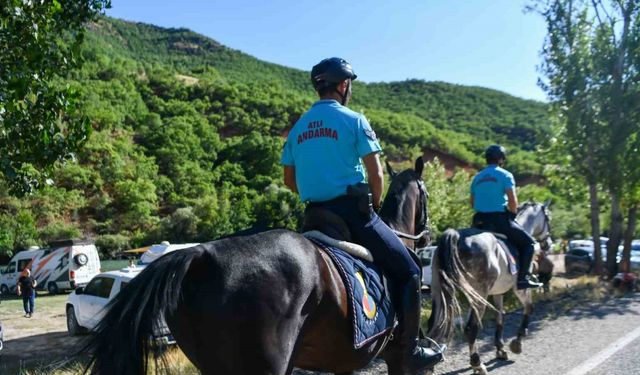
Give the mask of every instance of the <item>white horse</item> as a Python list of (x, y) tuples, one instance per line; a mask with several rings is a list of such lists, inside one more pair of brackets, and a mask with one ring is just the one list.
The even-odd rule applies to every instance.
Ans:
[[(490, 232), (472, 228), (459, 230), (449, 229), (444, 233), (432, 258), (433, 279), (432, 284), (432, 312), (429, 322), (429, 337), (437, 341), (451, 338), (455, 329), (454, 319), (461, 311), (456, 294), (456, 290), (462, 292), (470, 303), (471, 311), (464, 331), (470, 348), (470, 364), (476, 374), (487, 374), (486, 366), (481, 362), (475, 343), (482, 317), (487, 307), (498, 312), (495, 336), (496, 358), (504, 360), (508, 359), (508, 354), (503, 348), (503, 295), (511, 288), (524, 307), (524, 314), (517, 336), (510, 342), (510, 350), (517, 355), (522, 352), (521, 339), (526, 336), (532, 307), (531, 289), (517, 290), (517, 275), (511, 272), (507, 252), (500, 244), (496, 235)], [(527, 202), (518, 209), (517, 222), (542, 245), (536, 247), (536, 252), (541, 253), (540, 248), (548, 248), (550, 227), (548, 210), (549, 202), (543, 204)], [(492, 295), (495, 307), (486, 300)]]

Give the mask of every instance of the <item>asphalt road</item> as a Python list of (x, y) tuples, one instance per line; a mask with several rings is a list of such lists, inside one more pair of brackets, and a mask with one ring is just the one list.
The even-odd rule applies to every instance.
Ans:
[[(572, 301), (573, 308), (565, 312), (557, 308), (557, 304), (548, 303), (537, 306), (530, 324), (529, 336), (523, 341), (523, 354), (515, 355), (509, 352), (509, 361), (499, 361), (495, 360), (495, 349), (492, 344), (493, 324), (486, 324), (478, 342), (481, 357), (490, 374), (545, 375), (576, 375), (580, 374), (597, 375), (601, 374), (614, 375), (640, 374), (640, 295), (621, 298), (610, 298), (600, 302)], [(464, 375), (474, 373), (469, 366), (469, 354), (467, 344), (458, 340), (448, 349), (446, 362), (437, 366), (435, 374)], [(514, 337), (522, 315), (517, 312), (506, 316), (505, 333), (505, 343)], [(362, 375), (377, 375), (386, 374), (386, 366), (380, 361), (376, 361), (367, 368), (356, 373)], [(308, 374), (301, 371), (297, 374)]]

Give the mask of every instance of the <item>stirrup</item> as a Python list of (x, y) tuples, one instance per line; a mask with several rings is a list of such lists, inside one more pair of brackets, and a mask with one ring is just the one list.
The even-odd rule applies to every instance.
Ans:
[(517, 283), (517, 289), (519, 290), (530, 289), (534, 289), (542, 287), (543, 285), (542, 283), (538, 283), (533, 281), (529, 279), (525, 279), (523, 280), (518, 280)]
[(440, 345), (434, 340), (428, 337), (425, 337), (425, 339), (435, 346), (435, 351), (442, 354), (442, 361), (445, 361), (445, 357), (444, 354), (447, 348), (447, 345), (445, 344)]

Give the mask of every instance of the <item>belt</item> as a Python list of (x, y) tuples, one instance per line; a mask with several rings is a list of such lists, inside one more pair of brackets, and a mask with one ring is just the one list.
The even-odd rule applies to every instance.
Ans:
[(337, 197), (330, 200), (322, 201), (312, 201), (307, 203), (307, 207), (318, 207), (323, 206), (329, 204), (337, 204), (344, 203), (352, 201), (357, 200), (357, 198), (353, 196), (346, 195), (342, 195)]

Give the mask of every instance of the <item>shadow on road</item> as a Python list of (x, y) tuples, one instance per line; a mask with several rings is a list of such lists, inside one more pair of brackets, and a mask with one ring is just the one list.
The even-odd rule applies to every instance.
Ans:
[[(510, 360), (499, 360), (494, 358), (494, 359), (484, 363), (488, 371), (490, 372), (495, 369), (511, 365), (515, 363), (514, 361)], [(473, 371), (471, 367), (468, 367), (444, 373), (441, 375), (457, 375), (465, 373), (469, 371)]]
[(565, 315), (575, 320), (586, 318), (597, 318), (601, 319), (609, 315), (615, 314), (616, 315), (628, 315), (626, 314), (640, 315), (637, 311), (635, 311), (631, 308), (631, 304), (635, 301), (637, 301), (637, 298), (629, 297), (623, 298), (608, 298), (595, 305), (589, 305), (577, 306), (568, 311)]

